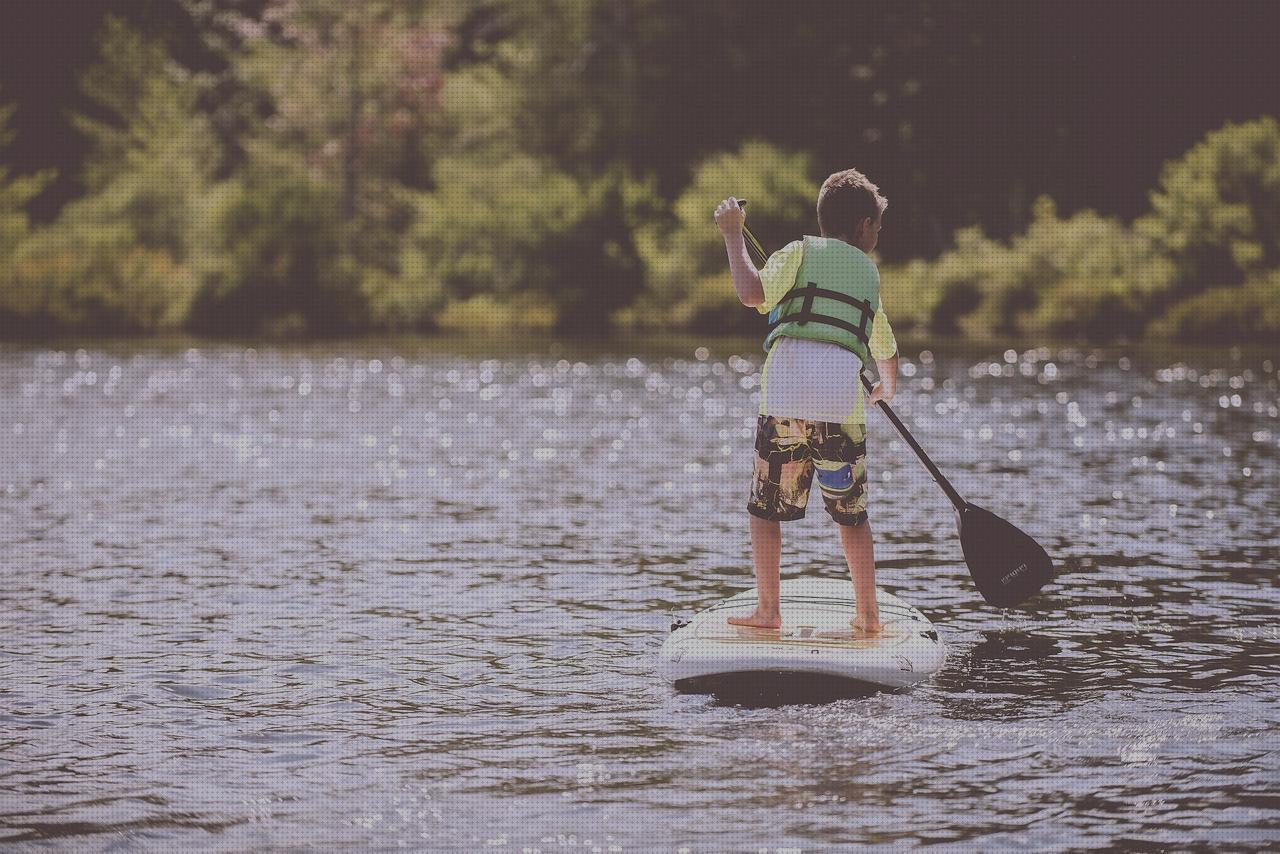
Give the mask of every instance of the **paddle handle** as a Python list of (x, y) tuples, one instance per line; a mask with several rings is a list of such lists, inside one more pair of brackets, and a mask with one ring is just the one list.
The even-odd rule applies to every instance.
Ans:
[[(958, 512), (962, 512), (966, 503), (953, 486), (932, 461), (908, 429), (886, 402), (880, 401), (877, 405), (898, 431), (914, 452), (935, 481), (942, 489)], [(861, 381), (869, 394), (874, 387), (865, 374), (860, 374)]]

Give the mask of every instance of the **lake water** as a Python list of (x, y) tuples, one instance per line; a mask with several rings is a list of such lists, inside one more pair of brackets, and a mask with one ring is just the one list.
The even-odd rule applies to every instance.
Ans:
[[(1280, 623), (1280, 389), (1266, 354), (906, 348), (897, 408), (963, 495), (1037, 536), (1061, 569), (1057, 583), (1028, 608), (1003, 612), (985, 605), (969, 583), (946, 499), (880, 415), (871, 414), (872, 516), (881, 584), (917, 605), (938, 625), (952, 657), (935, 680), (908, 692), (817, 704), (750, 706), (675, 692), (655, 675), (655, 656), (672, 619), (751, 585), (746, 507), (760, 355), (756, 345), (510, 345), (487, 352), (439, 342), (386, 341), (289, 347), (108, 345), (83, 349), (0, 348), (0, 841), (17, 850), (216, 850), (774, 851), (950, 843), (966, 849), (1262, 849), (1280, 843)], [(784, 527), (784, 574), (844, 575), (835, 530), (814, 497), (808, 519)]]

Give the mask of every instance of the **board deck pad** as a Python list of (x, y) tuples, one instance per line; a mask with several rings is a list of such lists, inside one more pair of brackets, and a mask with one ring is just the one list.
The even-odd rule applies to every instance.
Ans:
[[(825, 628), (814, 625), (785, 625), (780, 629), (773, 629), (706, 622), (698, 626), (696, 633), (697, 638), (730, 643), (792, 644), (801, 646), (824, 645), (854, 649), (859, 649), (894, 646), (903, 643), (917, 630), (917, 624), (910, 620), (882, 620), (882, 633), (876, 637), (853, 632), (845, 612), (834, 612), (836, 626), (843, 624), (842, 628)], [(818, 623), (812, 617), (812, 611), (807, 614), (810, 623)]]

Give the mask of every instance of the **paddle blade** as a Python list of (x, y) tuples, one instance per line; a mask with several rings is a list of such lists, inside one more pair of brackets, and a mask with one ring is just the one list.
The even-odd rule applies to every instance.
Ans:
[(1014, 525), (982, 508), (966, 503), (959, 514), (960, 538), (965, 559), (978, 590), (987, 602), (998, 607), (1010, 607), (1028, 600), (1054, 577), (1052, 560), (1038, 543)]

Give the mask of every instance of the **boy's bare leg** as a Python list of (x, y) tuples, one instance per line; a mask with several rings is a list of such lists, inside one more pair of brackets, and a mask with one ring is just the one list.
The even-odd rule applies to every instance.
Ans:
[(876, 593), (875, 568), (872, 537), (869, 520), (857, 526), (838, 525), (842, 543), (855, 591), (857, 606), (857, 614), (852, 624), (855, 631), (876, 635), (881, 630)]
[(768, 628), (779, 628), (781, 624), (779, 599), (781, 540), (781, 526), (779, 522), (762, 519), (753, 515), (750, 518), (753, 557), (758, 600), (758, 605), (754, 613), (747, 617), (729, 617), (728, 622), (732, 624)]

